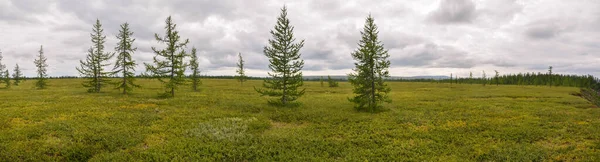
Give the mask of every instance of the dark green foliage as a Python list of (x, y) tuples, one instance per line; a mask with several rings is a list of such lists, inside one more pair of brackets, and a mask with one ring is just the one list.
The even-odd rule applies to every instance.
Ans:
[(305, 62), (300, 58), (301, 54), (299, 52), (304, 44), (304, 39), (298, 43), (295, 43), (295, 39), (293, 35), (293, 29), (287, 16), (287, 9), (285, 6), (281, 9), (281, 13), (278, 18), (277, 25), (270, 32), (273, 38), (268, 41), (269, 45), (264, 47), (264, 53), (269, 59), (270, 64), (269, 67), (273, 72), (268, 74), (271, 78), (264, 80), (263, 85), (264, 89), (255, 88), (255, 90), (263, 96), (278, 97), (278, 99), (273, 99), (269, 100), (269, 104), (281, 105), (286, 106), (299, 98), (305, 93), (305, 89), (299, 90), (297, 89), (303, 85), (302, 75), (301, 71)]
[(111, 72), (105, 71), (104, 67), (110, 65), (105, 62), (109, 61), (114, 55), (114, 53), (104, 52), (104, 45), (106, 37), (103, 35), (103, 31), (102, 26), (98, 18), (93, 26), (93, 31), (90, 35), (93, 44), (88, 51), (85, 62), (82, 60), (80, 60), (80, 65), (77, 69), (81, 76), (88, 78), (88, 81), (85, 81), (82, 85), (88, 88), (88, 92), (93, 93), (99, 93), (104, 86), (110, 81), (106, 78), (113, 73)]
[(117, 87), (115, 88), (122, 90), (122, 94), (127, 94), (127, 92), (132, 90), (135, 87), (141, 87), (134, 83), (135, 79), (135, 73), (134, 75), (136, 64), (132, 58), (132, 54), (138, 49), (131, 47), (135, 40), (132, 36), (133, 32), (130, 31), (128, 22), (120, 25), (121, 28), (118, 35), (116, 36), (119, 41), (114, 51), (118, 51), (117, 60), (114, 66), (113, 70), (113, 74), (119, 74), (123, 77), (121, 82), (116, 82)]
[(39, 89), (45, 89), (47, 85), (47, 73), (46, 75), (48, 64), (46, 63), (47, 59), (44, 55), (43, 48), (43, 46), (40, 46), (40, 48), (38, 58), (34, 60), (34, 64), (36, 65), (37, 69), (37, 77), (36, 88)]
[(336, 80), (332, 79), (329, 75), (328, 78), (328, 83), (329, 87), (338, 87), (339, 85), (339, 84)]
[(152, 49), (156, 55), (153, 59), (154, 65), (145, 63), (146, 69), (157, 79), (164, 84), (166, 91), (162, 96), (165, 97), (175, 97), (175, 91), (179, 85), (185, 84), (185, 75), (184, 73), (188, 65), (184, 63), (184, 58), (188, 55), (184, 49), (189, 42), (189, 39), (181, 40), (179, 33), (176, 29), (176, 24), (173, 23), (170, 15), (165, 21), (166, 24), (165, 29), (165, 36), (161, 37), (157, 34), (155, 34), (155, 38), (158, 42), (166, 44), (166, 48), (161, 50), (157, 49), (156, 47), (152, 47)]
[(197, 53), (197, 49), (194, 47), (191, 52), (191, 59), (189, 65), (190, 63), (190, 70), (192, 70), (192, 74), (191, 74), (190, 78), (192, 82), (192, 90), (194, 91), (198, 91), (198, 86), (202, 84), (202, 83), (200, 79), (200, 74), (198, 58)]
[(241, 53), (238, 54), (239, 60), (237, 64), (238, 68), (236, 71), (237, 74), (236, 78), (241, 84), (243, 87), (243, 82), (247, 81), (247, 76), (245, 75), (244, 62), (246, 61), (244, 61), (242, 56)]
[(358, 44), (359, 48), (352, 53), (352, 57), (357, 61), (355, 64), (354, 73), (349, 74), (349, 81), (354, 87), (353, 92), (357, 95), (348, 100), (355, 103), (355, 109), (362, 111), (368, 111), (373, 112), (382, 107), (382, 102), (391, 102), (391, 100), (387, 94), (392, 91), (384, 81), (385, 77), (389, 77), (389, 73), (388, 69), (390, 65), (390, 61), (386, 59), (389, 57), (388, 51), (384, 49), (382, 42), (378, 40), (378, 29), (373, 18), (370, 14), (366, 20), (363, 32), (361, 32), (362, 38)]
[(13, 77), (14, 81), (14, 85), (17, 86), (22, 82), (23, 75), (20, 68), (18, 64), (17, 63), (14, 69)]

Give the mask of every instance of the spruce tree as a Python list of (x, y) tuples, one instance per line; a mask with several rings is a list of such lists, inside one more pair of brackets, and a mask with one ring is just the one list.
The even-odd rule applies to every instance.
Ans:
[(18, 64), (17, 63), (14, 69), (13, 77), (14, 81), (14, 85), (17, 86), (20, 84), (23, 77), (23, 75), (20, 68)]
[(329, 87), (338, 87), (339, 85), (340, 84), (329, 76), (328, 77), (328, 83)]
[(130, 29), (128, 23), (123, 23), (125, 24), (120, 25), (121, 28), (118, 35), (116, 36), (119, 41), (115, 49), (118, 53), (116, 62), (113, 69), (113, 74), (118, 74), (120, 73), (122, 77), (122, 81), (116, 82), (116, 89), (122, 90), (122, 94), (126, 94), (130, 91), (135, 87), (141, 87), (134, 83), (135, 79), (135, 73), (134, 75), (136, 64), (132, 58), (132, 54), (138, 49), (132, 47), (133, 42), (136, 40), (132, 37), (133, 33)]
[(264, 89), (255, 88), (255, 90), (263, 96), (277, 97), (279, 99), (272, 99), (268, 101), (271, 104), (281, 105), (286, 106), (292, 103), (305, 93), (305, 89), (298, 90), (303, 84), (302, 75), (301, 71), (304, 65), (304, 62), (301, 58), (300, 50), (304, 44), (304, 40), (297, 42), (293, 35), (293, 31), (294, 27), (290, 25), (290, 21), (287, 17), (287, 7), (285, 6), (281, 9), (281, 13), (277, 20), (277, 25), (270, 32), (273, 38), (268, 40), (268, 46), (264, 46), (264, 53), (269, 59), (270, 64), (269, 68), (273, 71), (267, 74), (272, 78), (264, 80), (263, 85)]
[(238, 68), (236, 71), (236, 72), (238, 75), (236, 76), (238, 81), (240, 82), (243, 87), (243, 82), (247, 81), (247, 76), (245, 75), (244, 62), (246, 61), (244, 61), (242, 56), (241, 53), (238, 54), (239, 60), (237, 64)]
[(192, 85), (192, 90), (194, 91), (198, 91), (198, 86), (201, 85), (200, 74), (198, 57), (197, 56), (197, 49), (194, 47), (191, 52), (190, 68), (192, 71), (191, 77)]
[(80, 68), (77, 68), (78, 72), (85, 77), (89, 79), (81, 85), (88, 88), (88, 92), (99, 93), (102, 87), (106, 85), (110, 81), (106, 78), (113, 73), (111, 72), (105, 71), (104, 67), (110, 65), (105, 62), (109, 60), (114, 56), (114, 53), (104, 52), (104, 45), (106, 37), (103, 35), (103, 31), (102, 26), (98, 18), (93, 26), (93, 31), (90, 35), (93, 44), (88, 51), (88, 54), (86, 58), (86, 61), (80, 60)]
[(356, 95), (356, 96), (348, 100), (355, 103), (355, 109), (362, 111), (368, 111), (373, 112), (382, 107), (382, 102), (391, 102), (391, 100), (387, 94), (392, 90), (385, 84), (384, 79), (390, 76), (388, 69), (390, 64), (388, 51), (384, 49), (382, 42), (378, 38), (378, 28), (374, 22), (374, 19), (370, 14), (366, 19), (363, 31), (361, 32), (362, 38), (358, 44), (359, 48), (352, 53), (352, 57), (357, 61), (355, 64), (354, 73), (349, 74), (348, 80), (354, 87), (353, 91)]
[(44, 55), (43, 48), (43, 46), (40, 46), (40, 48), (38, 58), (34, 60), (34, 64), (36, 65), (37, 69), (37, 79), (38, 79), (35, 85), (37, 89), (45, 89), (47, 86), (47, 81), (46, 83), (47, 77), (47, 73), (46, 75), (48, 64), (46, 63), (47, 59)]
[(185, 75), (184, 73), (188, 65), (184, 63), (184, 58), (188, 55), (184, 49), (189, 42), (189, 39), (181, 40), (179, 33), (176, 29), (176, 24), (173, 23), (170, 15), (165, 21), (166, 24), (165, 29), (165, 36), (161, 37), (157, 34), (155, 34), (155, 38), (158, 42), (166, 44), (166, 48), (161, 50), (157, 49), (156, 47), (152, 47), (152, 49), (156, 55), (154, 56), (153, 60), (154, 64), (144, 63), (148, 71), (157, 79), (164, 84), (166, 90), (162, 97), (175, 97), (175, 91), (179, 85), (183, 85), (185, 82)]

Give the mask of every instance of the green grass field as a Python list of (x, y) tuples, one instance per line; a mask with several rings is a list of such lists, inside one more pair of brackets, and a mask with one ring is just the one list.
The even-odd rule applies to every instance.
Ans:
[(556, 161), (600, 161), (600, 110), (584, 99), (571, 95), (578, 88), (558, 87), (457, 85), (429, 83), (412, 83), (390, 82), (392, 103), (386, 105), (386, 110), (379, 113), (356, 112), (347, 98), (351, 96), (351, 86), (343, 81), (338, 88), (321, 87), (319, 82), (305, 82), (306, 94), (298, 101), (303, 104), (296, 108), (281, 108), (271, 106), (253, 90), (253, 86), (260, 86), (263, 81), (253, 80), (245, 83), (243, 87), (234, 80), (204, 80), (201, 92), (193, 92), (186, 86), (178, 90), (175, 98), (161, 99), (156, 96), (164, 90), (156, 80), (137, 80), (145, 88), (136, 90), (128, 96), (122, 96), (118, 91), (111, 88), (103, 89), (104, 93), (96, 94), (87, 93), (79, 79), (56, 79), (49, 82), (50, 88), (43, 90), (34, 90), (32, 80), (8, 89), (0, 89), (0, 161), (71, 161), (80, 160), (103, 161), (332, 161)]

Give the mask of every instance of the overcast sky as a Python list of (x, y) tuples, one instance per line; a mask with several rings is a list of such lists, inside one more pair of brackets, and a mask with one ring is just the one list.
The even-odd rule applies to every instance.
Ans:
[(142, 62), (150, 62), (154, 55), (151, 51), (152, 46), (163, 47), (153, 39), (154, 32), (164, 36), (164, 19), (171, 14), (182, 37), (190, 39), (189, 47), (198, 47), (202, 72), (209, 75), (234, 75), (238, 52), (242, 53), (245, 58), (249, 76), (266, 76), (268, 60), (261, 51), (270, 37), (269, 32), (275, 24), (281, 8), (284, 4), (288, 6), (288, 14), (298, 40), (305, 39), (305, 45), (301, 52), (305, 62), (304, 75), (344, 75), (351, 72), (354, 63), (350, 54), (356, 47), (366, 17), (371, 12), (380, 30), (380, 38), (389, 51), (391, 63), (390, 74), (395, 76), (444, 75), (452, 73), (466, 77), (471, 70), (478, 77), (484, 69), (489, 75), (495, 70), (505, 73), (532, 72), (546, 72), (549, 65), (554, 66), (555, 73), (600, 75), (600, 0), (377, 0), (305, 0), (301, 1), (259, 0), (91, 0), (0, 0), (0, 49), (4, 57), (2, 62), (12, 70), (17, 62), (28, 76), (35, 76), (34, 58), (42, 44), (48, 58), (49, 76), (78, 75), (75, 67), (79, 65), (79, 60), (85, 58), (86, 52), (91, 45), (90, 36), (92, 25), (98, 17), (101, 21), (108, 39), (106, 46), (112, 52), (116, 44), (116, 36), (120, 24), (127, 22), (131, 24), (138, 49), (133, 58), (139, 63), (137, 73), (145, 71)]

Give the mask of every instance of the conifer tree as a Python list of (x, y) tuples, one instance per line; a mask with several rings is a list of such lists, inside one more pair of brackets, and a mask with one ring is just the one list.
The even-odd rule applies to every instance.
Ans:
[(191, 51), (191, 59), (189, 64), (192, 71), (191, 77), (192, 85), (192, 90), (194, 91), (198, 91), (198, 87), (201, 83), (200, 76), (199, 64), (197, 54), (197, 50), (194, 46)]
[(552, 68), (554, 67), (550, 66), (549, 67), (548, 73), (549, 75), (548, 76), (549, 86), (552, 87), (552, 77), (551, 79), (552, 75)]
[(485, 86), (487, 81), (486, 75), (485, 71), (481, 71), (483, 72), (482, 76), (483, 86)]
[(6, 86), (6, 88), (10, 88), (11, 85), (10, 80), (9, 70), (7, 69), (4, 71), (3, 82), (5, 82)]
[(126, 94), (130, 91), (135, 87), (141, 87), (134, 83), (135, 79), (134, 72), (137, 65), (132, 58), (132, 54), (138, 49), (132, 47), (133, 42), (136, 40), (132, 37), (133, 33), (130, 29), (128, 23), (123, 23), (125, 24), (120, 25), (121, 28), (118, 35), (116, 36), (119, 41), (115, 49), (118, 53), (116, 62), (113, 69), (113, 74), (118, 74), (120, 73), (122, 77), (122, 81), (116, 82), (116, 89), (122, 90), (122, 94)]
[(0, 53), (0, 82), (4, 82), (6, 88), (10, 87), (10, 83), (5, 81), (10, 78), (7, 77), (9, 76), (4, 73), (8, 73), (8, 71), (6, 65), (2, 64), (2, 60), (3, 58), (1, 50)]
[(21, 83), (21, 79), (23, 78), (23, 75), (18, 64), (17, 63), (14, 69), (13, 77), (14, 81), (14, 85), (17, 86)]
[(339, 85), (340, 84), (329, 76), (328, 77), (328, 83), (329, 87), (338, 87)]
[(34, 64), (36, 65), (37, 69), (37, 77), (36, 88), (39, 89), (45, 89), (47, 86), (47, 81), (46, 83), (47, 77), (47, 73), (46, 75), (48, 64), (46, 63), (47, 59), (44, 55), (43, 48), (43, 46), (40, 46), (39, 54), (37, 59), (34, 60)]
[(453, 84), (453, 74), (451, 73), (450, 79), (450, 83)]
[(95, 93), (99, 93), (102, 87), (106, 85), (109, 81), (106, 77), (114, 73), (112, 72), (105, 71), (104, 67), (110, 65), (105, 62), (109, 60), (114, 56), (114, 53), (104, 52), (104, 45), (106, 37), (103, 35), (103, 31), (102, 26), (98, 18), (93, 26), (93, 31), (90, 35), (93, 44), (88, 51), (88, 54), (85, 61), (80, 60), (80, 68), (77, 68), (78, 72), (85, 77), (89, 79), (81, 85), (88, 88), (88, 92)]
[(320, 83), (321, 87), (324, 87), (324, 80), (322, 75), (320, 78)]
[(378, 38), (378, 28), (374, 22), (374, 19), (370, 14), (366, 19), (363, 31), (361, 32), (362, 38), (358, 44), (359, 48), (352, 53), (352, 57), (357, 61), (355, 64), (354, 73), (349, 74), (349, 81), (354, 87), (353, 91), (356, 95), (356, 96), (348, 100), (354, 103), (357, 110), (364, 110), (373, 112), (382, 107), (382, 102), (392, 102), (388, 95), (387, 95), (391, 90), (384, 81), (385, 77), (389, 77), (389, 73), (388, 69), (390, 64), (388, 51), (384, 49), (382, 42)]
[(244, 82), (247, 80), (247, 76), (245, 75), (244, 62), (246, 61), (244, 61), (242, 56), (241, 53), (238, 54), (239, 60), (237, 64), (238, 68), (236, 71), (236, 72), (238, 75), (236, 76), (238, 81), (240, 82), (243, 87), (243, 82)]
[(161, 50), (157, 49), (156, 47), (152, 47), (152, 49), (156, 55), (155, 55), (153, 59), (154, 64), (144, 63), (148, 71), (157, 79), (164, 84), (166, 90), (162, 97), (175, 97), (175, 91), (179, 85), (183, 85), (185, 82), (185, 75), (184, 73), (188, 65), (184, 62), (184, 58), (188, 55), (184, 49), (189, 42), (189, 39), (181, 40), (179, 33), (176, 29), (176, 24), (173, 23), (170, 15), (165, 21), (166, 24), (165, 29), (165, 33), (164, 37), (161, 37), (157, 34), (155, 34), (155, 38), (158, 42), (166, 44), (166, 48)]
[(473, 77), (473, 73), (471, 72), (470, 71), (469, 78), (469, 83), (472, 84)]
[(494, 78), (497, 85), (498, 87), (499, 83), (499, 72), (497, 70), (493, 70), (495, 71), (495, 77)]
[(268, 101), (271, 104), (287, 106), (300, 97), (305, 93), (305, 89), (298, 90), (303, 84), (302, 75), (301, 71), (304, 65), (304, 61), (299, 57), (301, 56), (300, 51), (304, 44), (304, 40), (297, 42), (293, 35), (293, 31), (294, 27), (290, 25), (290, 21), (287, 17), (287, 7), (285, 6), (281, 9), (281, 13), (277, 20), (277, 25), (270, 32), (273, 38), (268, 40), (268, 46), (264, 46), (264, 53), (269, 59), (270, 64), (269, 68), (273, 71), (267, 74), (272, 78), (264, 80), (263, 85), (264, 89), (255, 88), (255, 90), (263, 96), (278, 97), (278, 99), (272, 99)]

